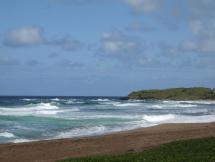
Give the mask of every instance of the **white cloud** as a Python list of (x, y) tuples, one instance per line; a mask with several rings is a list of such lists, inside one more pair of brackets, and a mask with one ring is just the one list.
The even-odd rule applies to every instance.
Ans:
[(80, 50), (83, 46), (83, 45), (80, 41), (71, 39), (68, 35), (67, 37), (60, 38), (52, 40), (47, 41), (46, 43), (47, 45), (58, 46), (63, 50), (68, 51), (76, 51)]
[(25, 46), (30, 46), (37, 45), (43, 42), (42, 30), (40, 28), (32, 26), (26, 26), (21, 28), (15, 29), (13, 29), (7, 32), (3, 41), (4, 44), (8, 46), (16, 47)]
[(191, 21), (190, 24), (190, 28), (193, 34), (197, 34), (202, 30), (203, 26), (202, 22), (198, 20), (193, 20), (195, 21)]
[(215, 21), (211, 20), (204, 21), (202, 20), (194, 20), (190, 22), (190, 28), (193, 35), (188, 39), (181, 43), (181, 47), (180, 47), (182, 50), (190, 52), (191, 51), (201, 53), (214, 53), (215, 51)]
[(139, 49), (140, 45), (135, 39), (133, 39), (130, 37), (119, 32), (111, 32), (109, 33), (103, 33), (102, 39), (101, 42), (101, 48), (104, 53), (110, 55), (123, 55), (132, 54), (136, 53), (136, 50)]
[(33, 26), (25, 26), (20, 28), (9, 30), (6, 34), (5, 32), (5, 36), (3, 40), (3, 44), (6, 46), (13, 47), (28, 47), (40, 45), (53, 46), (60, 47), (62, 50), (67, 51), (75, 51), (80, 50), (83, 46), (83, 45), (80, 41), (72, 39), (68, 36), (60, 38), (54, 39), (48, 39), (44, 37), (43, 33), (41, 28)]
[(126, 3), (136, 12), (152, 12), (157, 10), (159, 6), (159, 0), (122, 0)]
[(110, 32), (104, 32), (101, 38), (99, 47), (97, 51), (97, 55), (101, 58), (105, 60), (106, 59), (111, 59), (114, 61), (112, 62), (117, 61), (120, 65), (127, 66), (127, 65), (136, 66), (140, 64), (139, 61), (140, 59), (144, 59), (148, 56), (147, 51), (148, 47), (145, 41), (136, 36), (132, 36), (123, 32), (117, 31), (114, 31)]
[(62, 44), (62, 49), (68, 51), (75, 51), (79, 50), (82, 46), (82, 45), (79, 41), (75, 40), (69, 40), (63, 43), (65, 44)]
[(188, 7), (191, 14), (191, 17), (195, 19), (197, 18), (200, 19), (198, 18), (205, 19), (210, 19), (210, 18), (215, 16), (214, 12), (215, 2), (214, 0), (187, 0), (188, 4)]
[(190, 41), (184, 41), (181, 46), (182, 49), (187, 50), (196, 50), (198, 48), (196, 43), (192, 41), (188, 40)]

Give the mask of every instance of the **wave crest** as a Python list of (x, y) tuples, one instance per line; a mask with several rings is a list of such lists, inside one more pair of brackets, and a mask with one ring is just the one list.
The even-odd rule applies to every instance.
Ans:
[(6, 132), (2, 132), (1, 134), (0, 132), (0, 137), (10, 138), (14, 138), (16, 136), (12, 133)]
[(143, 119), (149, 122), (161, 122), (173, 119), (175, 118), (175, 115), (171, 114), (166, 114), (168, 115), (145, 115), (144, 114)]
[(15, 115), (19, 116), (32, 115), (40, 115), (38, 114), (47, 115), (54, 115), (60, 112), (62, 112), (61, 110), (57, 110), (60, 108), (56, 106), (49, 103), (40, 103), (38, 104), (31, 104), (27, 105), (24, 107), (13, 107), (15, 108), (11, 107), (11, 108), (0, 107), (0, 115)]
[(83, 136), (95, 135), (104, 133), (106, 129), (106, 127), (102, 125), (98, 126), (86, 127), (80, 128), (76, 128), (66, 132), (62, 132), (58, 134), (55, 138), (55, 139), (64, 138), (78, 137)]

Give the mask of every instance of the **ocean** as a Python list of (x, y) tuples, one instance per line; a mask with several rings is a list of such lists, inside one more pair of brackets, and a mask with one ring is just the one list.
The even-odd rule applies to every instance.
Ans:
[(34, 141), (42, 140), (68, 138), (75, 137), (91, 136), (111, 133), (114, 132), (152, 126), (164, 123), (190, 123), (211, 122), (215, 122), (215, 101), (169, 101), (147, 100), (122, 100), (118, 97), (23, 97), (0, 97), (0, 143), (14, 143)]

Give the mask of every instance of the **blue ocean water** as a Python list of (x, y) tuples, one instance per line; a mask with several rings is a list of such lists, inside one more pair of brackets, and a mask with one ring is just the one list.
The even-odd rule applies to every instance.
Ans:
[(143, 127), (147, 127), (164, 123), (186, 123), (207, 122), (211, 122), (215, 121), (215, 101), (169, 101), (147, 100), (121, 100), (116, 97), (0, 97), (0, 143), (5, 143), (14, 142), (12, 143), (40, 140), (54, 139), (76, 137), (97, 135)]

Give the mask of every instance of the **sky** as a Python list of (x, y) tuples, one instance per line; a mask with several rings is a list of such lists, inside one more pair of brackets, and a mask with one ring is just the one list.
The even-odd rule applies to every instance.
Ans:
[(147, 89), (157, 89), (177, 87), (193, 87), (198, 86), (211, 87), (215, 87), (215, 1), (213, 0), (0, 0), (0, 95), (59, 95), (82, 96), (124, 96), (134, 90)]

